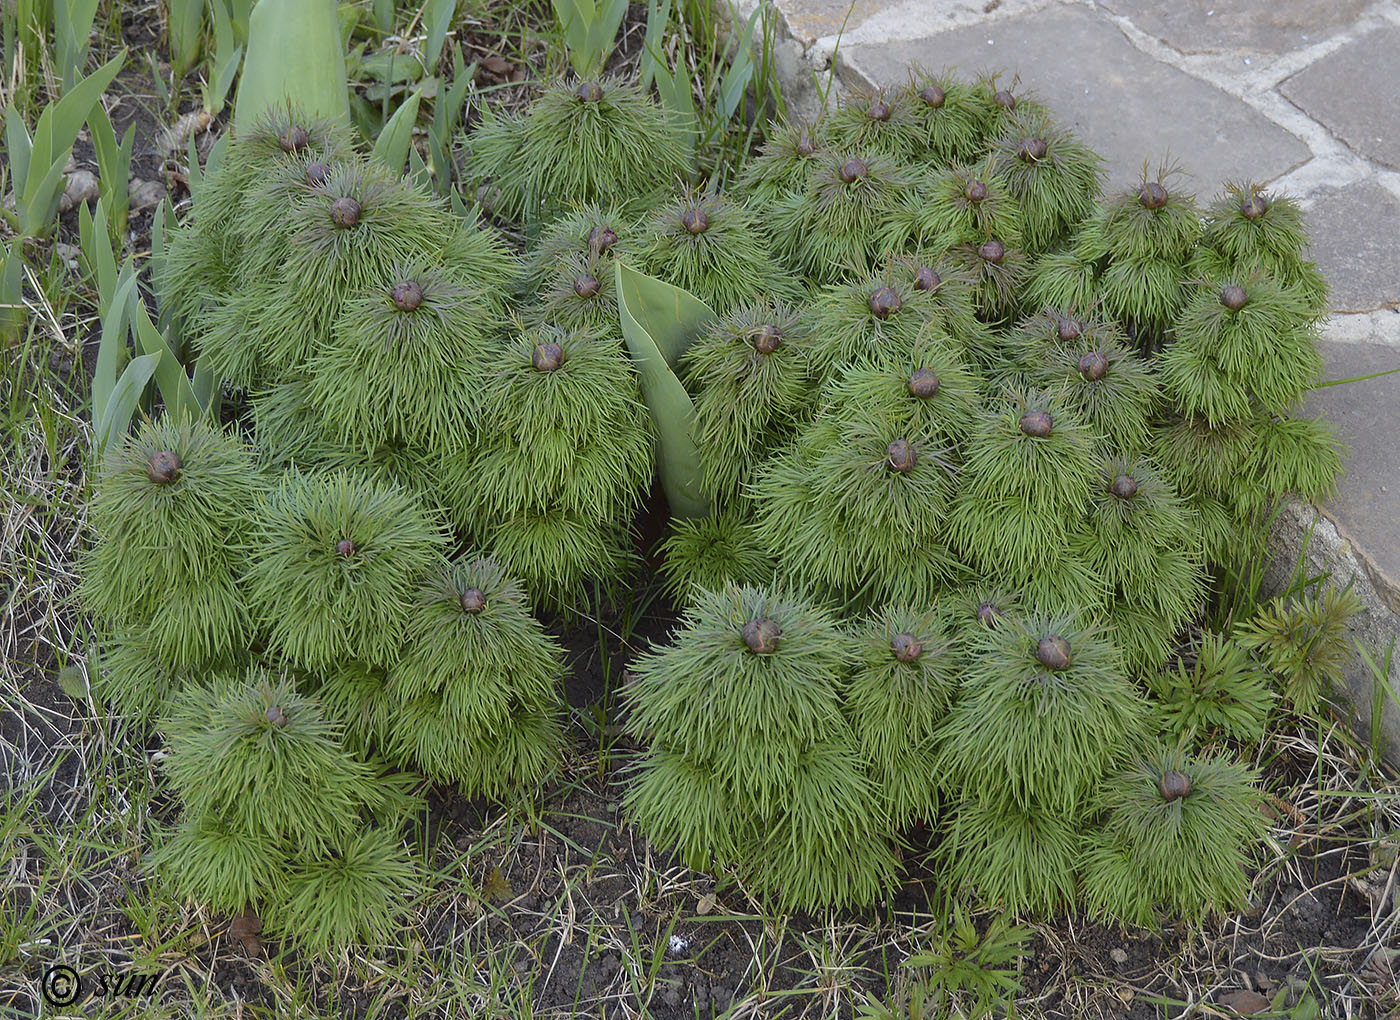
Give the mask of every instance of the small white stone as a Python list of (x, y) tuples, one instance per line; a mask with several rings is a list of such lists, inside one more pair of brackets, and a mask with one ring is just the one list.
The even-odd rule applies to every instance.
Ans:
[(668, 938), (668, 951), (671, 955), (678, 956), (685, 955), (688, 951), (690, 947), (690, 943), (688, 939), (681, 935), (673, 934)]

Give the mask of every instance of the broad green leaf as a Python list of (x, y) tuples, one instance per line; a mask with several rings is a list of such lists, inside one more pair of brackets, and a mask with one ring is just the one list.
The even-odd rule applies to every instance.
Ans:
[(234, 104), (234, 131), (246, 131), (270, 110), (287, 109), (292, 102), (307, 116), (331, 118), (350, 123), (348, 88), (336, 0), (261, 0), (252, 9), (244, 65)]
[(752, 13), (740, 38), (737, 52), (733, 62), (724, 75), (720, 86), (718, 100), (720, 120), (727, 121), (733, 116), (743, 98), (753, 73), (752, 53), (750, 47), (750, 42), (755, 24), (763, 10), (762, 6), (758, 6)]
[(673, 117), (678, 128), (684, 135), (687, 154), (690, 160), (694, 159), (698, 126), (690, 77), (684, 62), (679, 60), (674, 74), (657, 58), (654, 68), (656, 86), (664, 107)]
[(195, 366), (192, 388), (203, 413), (212, 418), (218, 418), (217, 408), (212, 406), (217, 390), (216, 380), (207, 359), (197, 359)]
[(99, 166), (99, 185), (101, 200), (105, 202), (107, 221), (112, 233), (119, 238), (124, 234), (129, 204), (128, 182), (130, 178), (130, 161), (134, 138), (135, 124), (130, 126), (123, 140), (119, 144), (107, 113), (100, 103), (95, 103), (88, 119), (89, 131)]
[(96, 432), (99, 454), (114, 442), (119, 442), (127, 430), (143, 394), (161, 359), (160, 354), (148, 354), (135, 357), (126, 367), (111, 393), (111, 397), (98, 421)]
[(410, 145), (408, 152), (408, 179), (418, 188), (431, 195), (433, 190), (432, 174), (420, 155), (416, 146)]
[(117, 382), (117, 367), (120, 357), (126, 346), (131, 303), (137, 283), (133, 262), (128, 258), (120, 273), (115, 291), (105, 314), (92, 383), (92, 397), (95, 421), (104, 418)]
[(109, 232), (104, 199), (99, 198), (90, 213), (85, 203), (79, 210), (80, 239), (81, 248), (97, 289), (99, 302), (98, 307), (99, 316), (105, 318), (117, 286), (119, 272)]
[(619, 315), (625, 340), (638, 371), (642, 392), (660, 437), (658, 472), (673, 516), (684, 518), (706, 516), (711, 512), (711, 504), (702, 487), (698, 449), (694, 438), (695, 412), (693, 402), (674, 371), (682, 354), (702, 328), (715, 318), (714, 312), (690, 293), (625, 267), (619, 260), (616, 270)]
[(421, 99), (420, 93), (416, 90), (405, 103), (397, 110), (385, 125), (375, 143), (371, 157), (397, 174), (402, 175), (412, 141), (412, 131), (415, 124)]
[(10, 166), (11, 179), (17, 185), (26, 178), (32, 146), (32, 140), (22, 117), (14, 106), (10, 104), (5, 111), (6, 133), (6, 151)]
[(168, 17), (167, 28), (171, 61), (175, 76), (179, 79), (199, 58), (202, 29), (202, 17), (205, 5), (204, 0), (167, 0)]
[(168, 339), (161, 334), (151, 320), (143, 303), (138, 300), (133, 309), (134, 331), (141, 350), (146, 354), (156, 354), (161, 357), (155, 371), (155, 378), (167, 411), (178, 414), (185, 414), (192, 420), (199, 420), (204, 410), (193, 389), (190, 379)]
[(69, 697), (80, 701), (86, 699), (88, 692), (88, 686), (86, 676), (81, 666), (75, 664), (71, 664), (59, 670), (58, 679), (60, 686)]
[(424, 54), (428, 71), (434, 73), (440, 59), (447, 34), (450, 29), (456, 8), (456, 0), (428, 0), (423, 16), (423, 22), (427, 29), (427, 35)]
[(661, 49), (664, 33), (669, 23), (672, 4), (672, 0), (648, 0), (648, 13), (643, 50), (640, 58), (639, 71), (639, 84), (643, 91), (649, 90), (654, 78), (657, 56)]
[(98, 6), (98, 0), (55, 0), (53, 7), (55, 51), (65, 91), (74, 86), (85, 65), (89, 48), (89, 39)]
[(207, 0), (214, 26), (214, 50), (211, 75), (204, 93), (204, 109), (212, 115), (216, 115), (222, 110), (242, 59), (243, 47), (237, 42), (233, 17), (223, 0)]
[(0, 338), (12, 339), (16, 337), (26, 318), (27, 312), (22, 300), (22, 284), (24, 264), (23, 245), (16, 243), (9, 246), (0, 260)]

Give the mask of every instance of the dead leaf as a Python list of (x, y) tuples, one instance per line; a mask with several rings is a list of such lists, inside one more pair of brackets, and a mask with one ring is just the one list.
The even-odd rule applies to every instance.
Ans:
[(77, 700), (82, 700), (86, 698), (88, 691), (86, 676), (81, 666), (77, 665), (69, 665), (60, 670), (58, 676), (58, 682), (66, 694)]
[(514, 898), (513, 888), (503, 875), (499, 867), (493, 869), (487, 877), (482, 890), (483, 895), (489, 900), (498, 904), (503, 904)]
[(263, 922), (259, 915), (250, 910), (246, 910), (231, 920), (228, 930), (229, 936), (236, 941), (249, 956), (258, 955), (262, 949), (262, 941), (259, 936), (263, 929)]
[(1243, 1015), (1253, 1015), (1263, 1012), (1271, 1007), (1271, 1000), (1262, 994), (1246, 989), (1237, 989), (1226, 993), (1219, 998), (1219, 1004), (1235, 1011)]
[(716, 902), (716, 893), (710, 892), (700, 898), (697, 904), (696, 911), (699, 915), (707, 915), (713, 910)]

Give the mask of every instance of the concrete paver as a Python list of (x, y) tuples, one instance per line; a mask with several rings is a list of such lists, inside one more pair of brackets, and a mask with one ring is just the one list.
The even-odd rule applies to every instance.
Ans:
[(1239, 99), (1140, 52), (1109, 20), (1084, 7), (1054, 7), (1018, 18), (901, 41), (845, 47), (837, 54), (853, 71), (881, 85), (907, 80), (907, 66), (956, 67), (967, 77), (983, 70), (1006, 68), (1108, 161), (1110, 189), (1129, 187), (1139, 180), (1145, 158), (1156, 164), (1170, 158), (1192, 175), (1191, 187), (1206, 200), (1217, 192), (1225, 179), (1271, 180), (1310, 158), (1307, 145)]
[(1369, 4), (1369, 0), (1271, 0), (1265, 3), (1241, 3), (1223, 0), (1100, 0), (1101, 5), (1114, 13), (1127, 16), (1137, 28), (1162, 40), (1181, 53), (1216, 52), (1222, 50), (1248, 50), (1258, 52), (1283, 53), (1321, 41), (1350, 25)]
[(1282, 93), (1356, 152), (1400, 171), (1400, 104), (1397, 100), (1397, 88), (1400, 84), (1400, 26), (1390, 25), (1373, 30), (1291, 76), (1279, 86)]
[(1400, 305), (1400, 274), (1397, 270), (1395, 250), (1400, 243), (1400, 198), (1373, 180), (1363, 180), (1317, 198), (1307, 211), (1305, 222), (1311, 238), (1311, 255), (1328, 280), (1331, 288), (1331, 308), (1341, 312), (1361, 312)]

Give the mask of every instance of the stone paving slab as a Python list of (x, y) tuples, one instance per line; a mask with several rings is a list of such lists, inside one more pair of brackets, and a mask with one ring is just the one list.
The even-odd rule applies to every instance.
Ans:
[(1235, 0), (1098, 0), (1105, 9), (1129, 18), (1137, 28), (1164, 41), (1180, 53), (1207, 53), (1225, 50), (1248, 50), (1256, 52), (1283, 53), (1317, 43), (1346, 28), (1368, 7), (1372, 0), (1270, 0), (1266, 3), (1240, 3)]
[(1291, 76), (1280, 85), (1281, 93), (1356, 152), (1400, 171), (1400, 60), (1400, 26), (1391, 25), (1375, 29)]
[[(1323, 508), (1372, 568), (1372, 581), (1393, 612), (1400, 614), (1400, 442), (1396, 442), (1396, 415), (1400, 408), (1400, 373), (1312, 391), (1305, 402), (1305, 413), (1324, 416), (1350, 450), (1336, 495)], [(1349, 379), (1400, 368), (1400, 347), (1381, 344), (1323, 342), (1320, 346), (1326, 363), (1326, 379)]]
[(1363, 180), (1317, 198), (1307, 210), (1305, 220), (1311, 239), (1311, 255), (1328, 280), (1331, 288), (1331, 306), (1335, 311), (1362, 312), (1400, 305), (1400, 267), (1396, 252), (1400, 244), (1400, 198), (1373, 180)]
[(983, 70), (1004, 69), (1019, 75), (1022, 85), (1036, 94), (1107, 161), (1112, 191), (1136, 184), (1146, 158), (1153, 166), (1169, 156), (1192, 176), (1191, 187), (1207, 201), (1226, 179), (1272, 180), (1310, 158), (1311, 152), (1300, 139), (1272, 122), (1239, 99), (1151, 57), (1134, 47), (1111, 21), (1089, 9), (1077, 6), (1052, 8), (1008, 20), (908, 40), (841, 48), (837, 60), (868, 82), (884, 86), (904, 81), (911, 63), (933, 68), (955, 67), (966, 77)]

